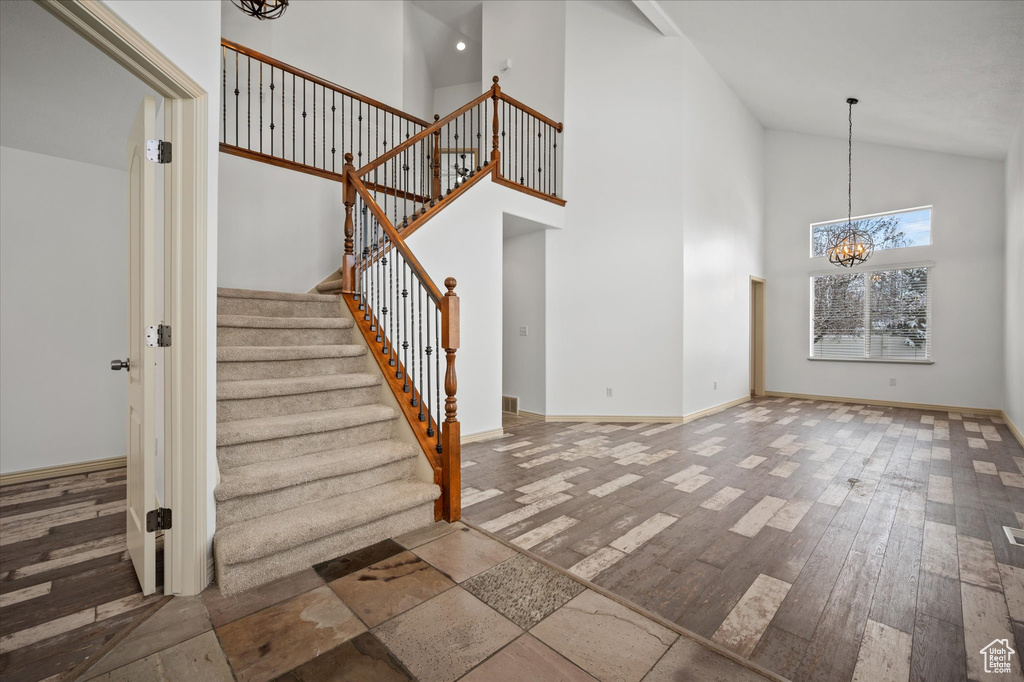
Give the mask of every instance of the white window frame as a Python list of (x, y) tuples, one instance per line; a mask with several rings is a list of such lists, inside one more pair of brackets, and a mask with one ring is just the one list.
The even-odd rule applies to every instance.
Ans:
[[(935, 245), (934, 223), (935, 213), (934, 204), (915, 207), (874, 213), (850, 217), (851, 222), (896, 215), (928, 209), (930, 213), (929, 228), (929, 243), (912, 246), (877, 250), (875, 253), (903, 252), (909, 249), (931, 247)], [(815, 227), (826, 225), (835, 225), (841, 223), (845, 220), (841, 218), (816, 222), (809, 224), (808, 241), (808, 252), (811, 259), (827, 258), (826, 255), (815, 256), (814, 251), (814, 231)]]
[[(835, 268), (810, 272), (808, 276), (809, 295), (808, 306), (808, 360), (826, 362), (839, 362), (928, 365), (935, 364), (933, 291), (936, 266), (934, 261), (920, 261), (889, 264), (863, 265), (841, 272)], [(929, 352), (928, 357), (919, 359), (909, 358), (875, 358), (867, 357), (855, 358), (821, 357), (813, 355), (814, 329), (814, 277), (847, 274), (866, 274), (874, 272), (908, 269), (925, 268), (929, 269), (927, 281)], [(870, 286), (866, 285), (864, 301), (865, 331), (865, 356), (868, 352), (870, 340), (869, 326), (870, 312)], [(891, 215), (891, 212), (878, 215)]]

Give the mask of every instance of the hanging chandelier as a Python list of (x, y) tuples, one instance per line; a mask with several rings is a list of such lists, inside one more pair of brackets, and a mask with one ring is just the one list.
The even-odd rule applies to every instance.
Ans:
[(232, 0), (233, 4), (243, 11), (246, 14), (257, 18), (261, 20), (275, 19), (280, 17), (285, 11), (288, 5), (289, 0)]
[(870, 234), (852, 223), (852, 107), (859, 101), (855, 98), (847, 98), (849, 108), (848, 169), (848, 220), (845, 226), (839, 226), (831, 231), (826, 248), (826, 254), (830, 262), (836, 265), (844, 267), (851, 267), (864, 262), (870, 257), (874, 247), (873, 241)]

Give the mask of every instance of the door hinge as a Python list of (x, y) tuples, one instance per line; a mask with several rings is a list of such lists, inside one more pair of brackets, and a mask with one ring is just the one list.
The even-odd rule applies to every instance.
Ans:
[(172, 512), (170, 508), (158, 508), (147, 513), (146, 518), (146, 528), (147, 532), (153, 532), (172, 529)]
[(171, 347), (171, 329), (170, 325), (160, 324), (158, 325), (151, 325), (146, 328), (145, 339), (146, 346), (155, 348), (160, 347)]
[(168, 141), (151, 139), (146, 141), (146, 156), (147, 160), (162, 164), (170, 163), (172, 158), (172, 144)]

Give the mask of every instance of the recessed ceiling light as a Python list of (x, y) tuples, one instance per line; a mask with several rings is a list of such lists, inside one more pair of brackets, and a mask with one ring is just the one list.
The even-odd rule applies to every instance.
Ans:
[(465, 50), (466, 46), (465, 42), (459, 41), (456, 46), (457, 50), (461, 51)]

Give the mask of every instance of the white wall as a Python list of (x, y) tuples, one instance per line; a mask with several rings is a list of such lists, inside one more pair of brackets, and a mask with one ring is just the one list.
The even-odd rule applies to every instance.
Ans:
[(434, 112), (434, 88), (423, 43), (415, 24), (419, 17), (426, 14), (408, 0), (403, 3), (403, 21), (404, 41), (402, 45), (403, 63), (403, 89), (402, 110), (425, 120), (431, 120)]
[(1024, 429), (1024, 270), (1021, 266), (1024, 261), (1024, 115), (1021, 120), (1007, 155), (1005, 173), (1006, 213), (1005, 238), (1005, 311), (1006, 320), (1005, 335), (1005, 400), (1003, 409), (1018, 429)]
[(341, 185), (337, 182), (225, 154), (220, 162), (220, 230), (218, 286), (302, 293), (308, 292), (340, 266), (343, 249), (344, 210)]
[(846, 205), (846, 140), (768, 131), (766, 164), (767, 390), (786, 392), (981, 408), (1001, 408), (1003, 403), (1004, 267), (1004, 165), (1000, 162), (872, 144), (854, 144), (854, 213), (864, 215), (932, 204), (932, 245), (875, 253), (871, 265), (935, 261), (932, 277), (932, 329), (934, 365), (829, 362), (808, 360), (809, 273), (831, 269), (825, 260), (809, 258), (809, 224), (841, 217)]
[(149, 0), (142, 2), (131, 0), (103, 0), (108, 6), (194, 80), (207, 92), (208, 129), (207, 192), (207, 328), (208, 332), (207, 347), (207, 514), (208, 552), (215, 532), (215, 503), (213, 494), (218, 472), (215, 447), (216, 403), (216, 306), (218, 211), (219, 114), (220, 108), (220, 60), (221, 8), (219, 3), (200, 0)]
[(433, 113), (444, 116), (467, 104), (486, 90), (476, 81), (457, 85), (438, 88), (433, 91)]
[[(546, 357), (545, 230), (541, 229), (526, 233), (509, 233), (509, 218), (506, 216), (506, 236), (503, 240), (502, 304), (502, 395), (520, 397), (519, 409), (544, 415), (546, 410)], [(525, 325), (528, 334), (524, 337), (520, 330)]]
[[(572, 2), (566, 4), (564, 178), (566, 205), (566, 230), (548, 235), (547, 281), (548, 301), (548, 414), (562, 415), (678, 416), (741, 397), (748, 392), (748, 277), (760, 272), (762, 196), (761, 127), (686, 39), (663, 39), (634, 7), (625, 3)], [(720, 380), (717, 392), (708, 381)]]
[(122, 374), (110, 372), (109, 361), (124, 357), (127, 289), (126, 276), (126, 172), (5, 147), (0, 148), (0, 373), (4, 379), (0, 387), (0, 472), (5, 473), (124, 456), (126, 383)]
[(483, 179), (409, 238), (408, 244), (443, 293), (445, 277), (452, 276), (457, 279), (461, 306), (461, 348), (457, 355), (459, 417), (463, 436), (494, 431), (502, 427), (500, 398), (502, 391), (502, 248), (504, 214), (510, 214), (560, 229), (564, 216), (564, 209)]

